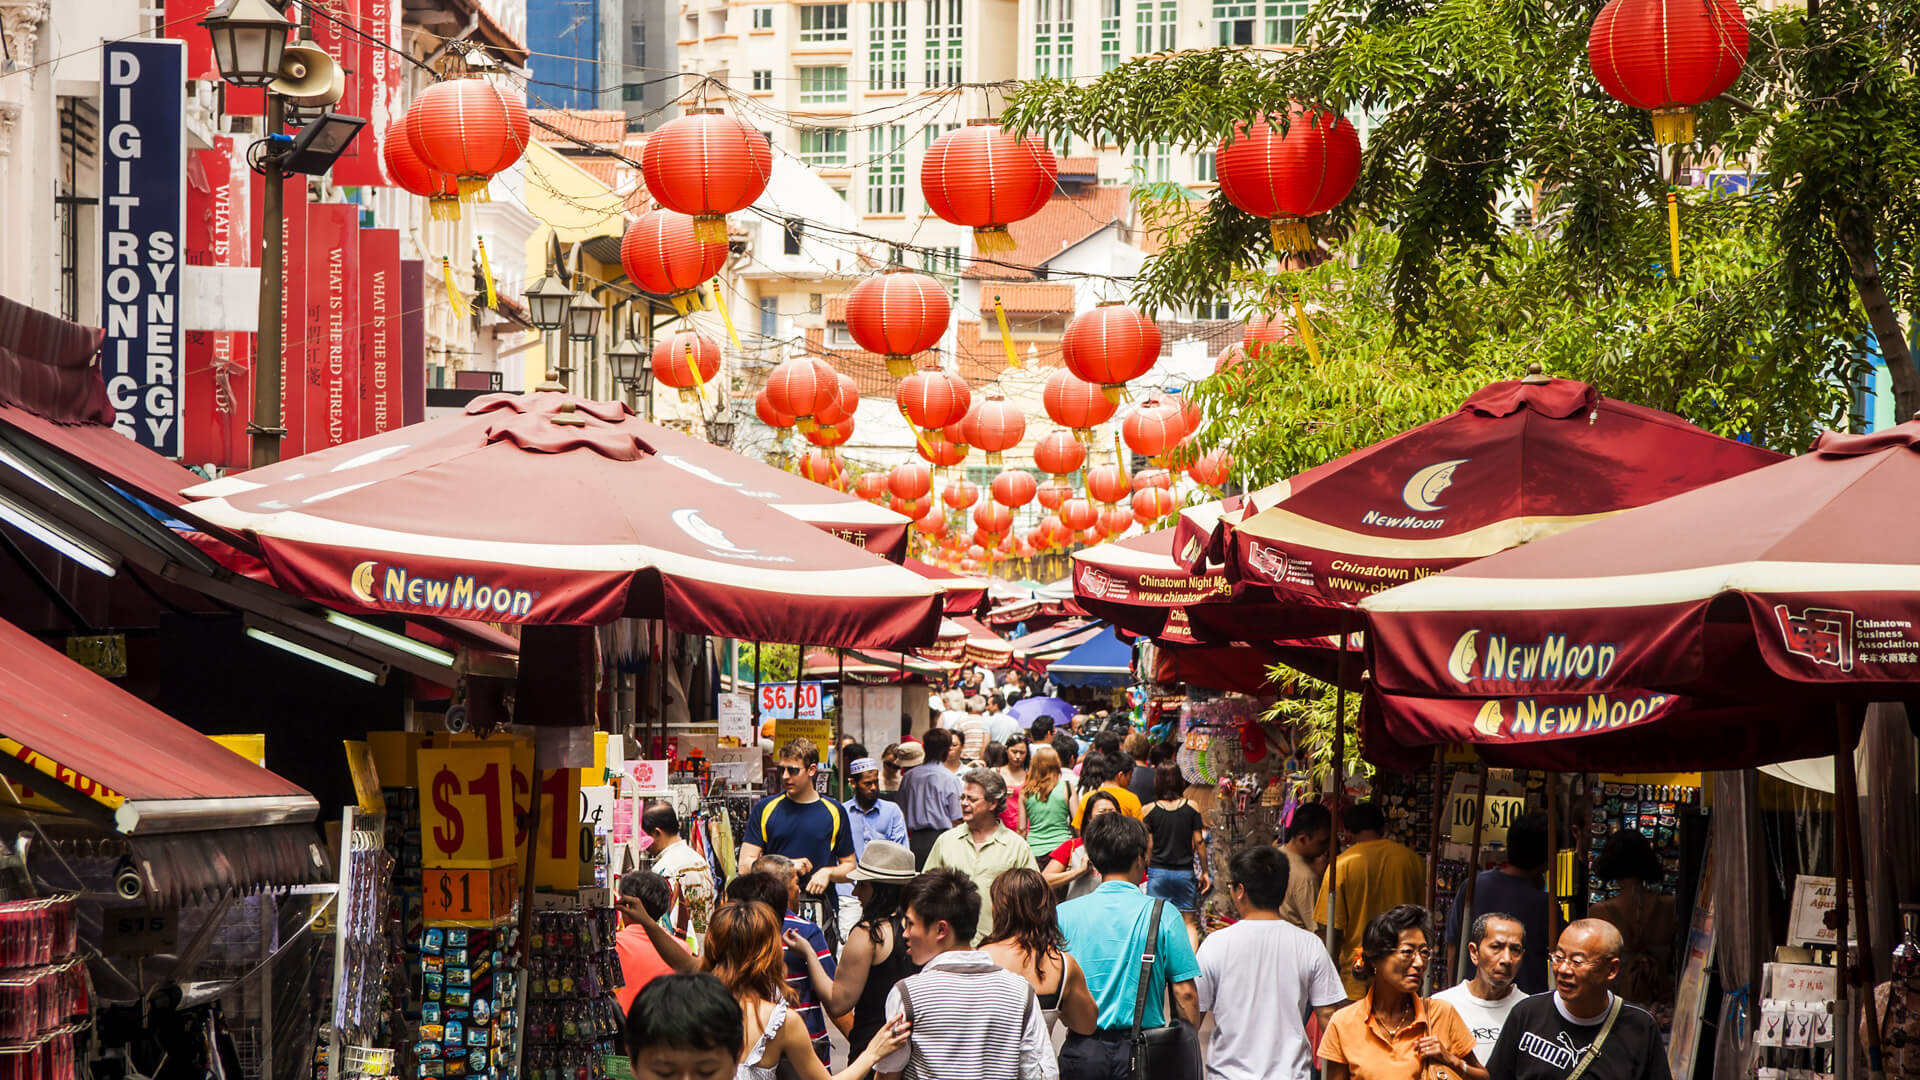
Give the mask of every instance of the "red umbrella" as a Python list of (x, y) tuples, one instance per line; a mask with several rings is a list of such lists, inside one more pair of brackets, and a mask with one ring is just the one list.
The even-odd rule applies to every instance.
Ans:
[(1298, 610), (1269, 636), (1294, 636), (1337, 631), (1353, 604), (1373, 593), (1781, 460), (1778, 454), (1714, 435), (1669, 414), (1606, 398), (1588, 384), (1536, 375), (1489, 385), (1469, 397), (1456, 412), (1295, 477), (1287, 498), (1232, 525), (1225, 546), (1230, 581), (1263, 584)]
[[(658, 460), (715, 485), (732, 488), (792, 517), (897, 563), (905, 557), (911, 520), (885, 507), (871, 504), (858, 496), (836, 492), (800, 476), (665, 427), (647, 425), (645, 438)], [(459, 430), (433, 425), (415, 425), (193, 487), (199, 497), (227, 496), (309, 473), (314, 468), (328, 469), (370, 453), (390, 453), (395, 446), (428, 447), (430, 440), (466, 438)]]
[(278, 482), (189, 504), (185, 514), (253, 536), (278, 583), (305, 596), (400, 613), (446, 615), (525, 624), (600, 624), (622, 616), (663, 619), (676, 630), (753, 640), (831, 645), (912, 647), (932, 640), (939, 621), (939, 590), (919, 576), (815, 530), (792, 528), (793, 519), (749, 493), (669, 461), (665, 447), (685, 448), (620, 404), (588, 401), (561, 393), (483, 396), (460, 414), (281, 463)]
[(1130, 632), (1151, 637), (1164, 644), (1220, 643), (1271, 639), (1270, 621), (1287, 610), (1266, 588), (1253, 587), (1236, 590), (1221, 568), (1187, 570), (1172, 550), (1179, 530), (1171, 528), (1088, 547), (1072, 554), (1074, 599), (1084, 610)]
[(906, 568), (938, 585), (944, 597), (944, 614), (949, 615), (969, 615), (978, 611), (985, 602), (989, 585), (985, 579), (965, 576), (932, 565), (918, 559), (909, 557), (905, 561)]

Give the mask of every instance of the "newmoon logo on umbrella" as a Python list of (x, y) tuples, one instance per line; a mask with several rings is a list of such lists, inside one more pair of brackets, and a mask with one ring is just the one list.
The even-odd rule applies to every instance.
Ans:
[(1411, 509), (1424, 513), (1437, 511), (1445, 507), (1435, 502), (1453, 482), (1453, 475), (1456, 469), (1471, 459), (1453, 459), (1429, 465), (1414, 472), (1404, 486), (1402, 493), (1403, 502)]
[[(356, 565), (349, 577), (349, 589), (356, 599), (366, 605), (387, 604), (436, 609), (457, 614), (480, 616), (489, 614), (505, 616), (524, 616), (530, 613), (534, 597), (531, 591), (478, 584), (472, 575), (456, 575), (449, 579), (432, 579), (412, 575), (403, 567), (387, 567), (383, 577), (377, 574), (375, 561), (364, 561)], [(381, 585), (375, 593), (376, 577)]]

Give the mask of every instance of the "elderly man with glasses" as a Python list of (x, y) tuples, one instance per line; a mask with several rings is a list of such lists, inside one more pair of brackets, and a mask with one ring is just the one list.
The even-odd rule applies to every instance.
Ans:
[(1672, 1080), (1656, 1020), (1644, 1010), (1625, 1002), (1608, 987), (1619, 971), (1622, 940), (1616, 928), (1602, 920), (1584, 919), (1572, 923), (1561, 933), (1555, 950), (1550, 954), (1555, 986), (1553, 992), (1529, 997), (1510, 1012), (1489, 1061), (1491, 1075), (1507, 1080), (1565, 1080), (1576, 1075), (1582, 1080)]

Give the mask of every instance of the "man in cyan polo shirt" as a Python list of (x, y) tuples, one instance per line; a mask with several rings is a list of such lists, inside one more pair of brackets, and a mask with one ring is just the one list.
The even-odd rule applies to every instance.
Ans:
[[(1130, 1038), (1141, 970), (1155, 901), (1138, 887), (1148, 863), (1149, 835), (1141, 821), (1123, 814), (1104, 814), (1089, 820), (1083, 834), (1089, 861), (1102, 880), (1093, 893), (1060, 905), (1057, 915), (1067, 950), (1080, 965), (1098, 1009), (1098, 1030), (1093, 1036), (1068, 1035), (1060, 1054), (1061, 1080), (1123, 1080), (1130, 1075)], [(1153, 1027), (1167, 1023), (1161, 1003), (1170, 987), (1180, 1017), (1197, 1027), (1199, 1020), (1196, 980), (1201, 973), (1180, 914), (1169, 905), (1161, 916), (1142, 1026)]]

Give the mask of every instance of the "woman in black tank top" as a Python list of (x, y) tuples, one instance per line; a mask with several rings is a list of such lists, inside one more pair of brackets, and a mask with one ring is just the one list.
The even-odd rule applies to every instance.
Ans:
[[(865, 1046), (886, 1023), (885, 1004), (889, 992), (898, 981), (919, 972), (919, 966), (912, 963), (904, 943), (901, 903), (902, 884), (869, 879), (854, 882), (854, 895), (862, 905), (863, 916), (850, 933), (839, 958), (835, 978), (828, 979), (810, 950), (806, 950), (815, 990), (828, 1016), (841, 1016), (851, 1011), (854, 1017), (848, 1044)], [(868, 847), (886, 842), (875, 840)]]

